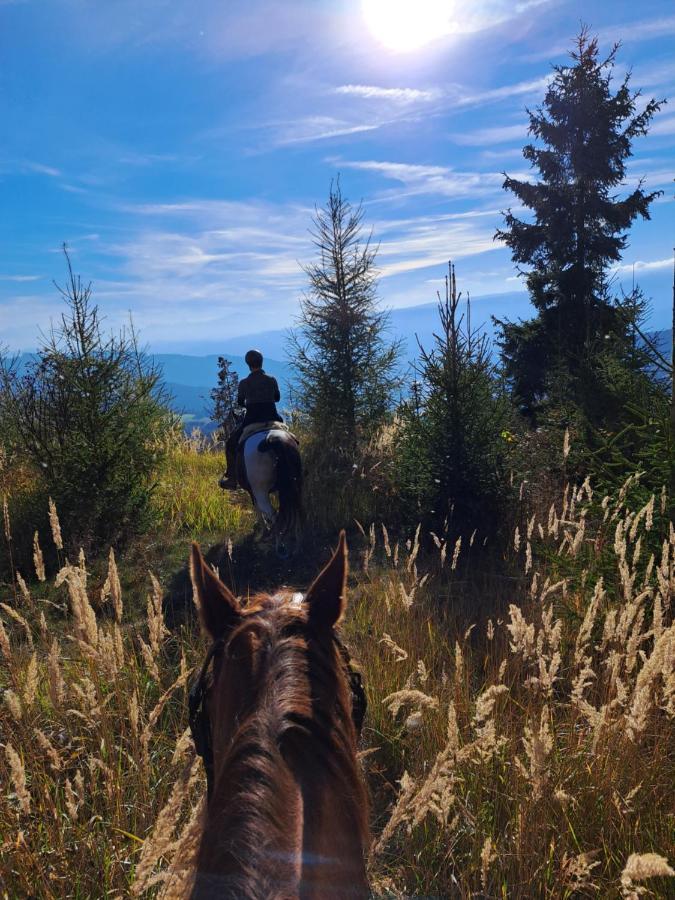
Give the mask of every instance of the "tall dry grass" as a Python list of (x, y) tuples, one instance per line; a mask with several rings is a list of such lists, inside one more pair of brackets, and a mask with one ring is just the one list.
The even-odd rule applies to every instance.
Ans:
[[(2, 702), (0, 708), (2, 759), (0, 766), (0, 884), (4, 897), (79, 897), (130, 896), (146, 836), (166, 800), (174, 795), (187, 766), (195, 771), (188, 790), (195, 804), (201, 793), (201, 773), (194, 764), (194, 751), (185, 734), (186, 683), (198, 651), (196, 638), (187, 632), (169, 636), (163, 621), (161, 588), (152, 576), (148, 583), (147, 615), (144, 623), (126, 621), (115, 557), (111, 551), (105, 584), (98, 591), (89, 585), (85, 559), (64, 564), (51, 586), (52, 596), (60, 589), (69, 608), (64, 622), (52, 615), (54, 601), (31, 596), (32, 608), (21, 610), (3, 603), (0, 639)], [(174, 829), (182, 824), (176, 815)]]
[[(436, 557), (421, 559), (419, 531), (407, 544), (395, 545), (384, 528), (368, 530), (363, 556), (352, 553), (351, 605), (344, 631), (363, 672), (370, 700), (361, 756), (374, 799), (374, 843), (370, 865), (374, 889), (380, 896), (539, 897), (667, 895), (672, 886), (675, 761), (675, 629), (672, 612), (675, 534), (660, 512), (661, 497), (639, 511), (628, 508), (628, 491), (601, 501), (587, 484), (569, 488), (551, 510), (532, 513), (514, 537), (510, 578), (483, 571), (470, 543), (448, 545), (436, 534)], [(148, 577), (145, 615), (141, 620), (123, 595), (117, 559), (111, 554), (105, 579), (94, 580), (84, 558), (64, 563), (54, 579), (33, 579), (15, 596), (7, 590), (0, 612), (0, 879), (6, 897), (184, 896), (200, 825), (204, 779), (187, 730), (186, 681), (205, 649), (195, 632), (167, 633), (162, 616), (160, 584)], [(641, 548), (659, 545), (653, 559)]]
[[(665, 518), (664, 497), (653, 498), (637, 511), (626, 506), (627, 486), (615, 498), (595, 498), (589, 483), (569, 488), (550, 510), (531, 515), (514, 537), (513, 554), (523, 576), (493, 583), (491, 597), (478, 572), (461, 571), (464, 548), (448, 547), (437, 537), (439, 560), (433, 576), (417, 571), (415, 540), (404, 549), (391, 547), (386, 530), (370, 532), (363, 573), (348, 628), (359, 645), (370, 693), (368, 742), (377, 749), (366, 757), (379, 815), (372, 862), (373, 881), (383, 890), (406, 895), (514, 897), (633, 896), (647, 887), (625, 872), (631, 854), (654, 853), (661, 859), (648, 886), (655, 896), (666, 896), (675, 886), (663, 880), (673, 849), (675, 802), (675, 629), (672, 612), (675, 553), (675, 531)], [(659, 552), (644, 560), (641, 547), (658, 544)], [(372, 557), (379, 555), (389, 565), (372, 569)], [(456, 585), (453, 564), (465, 585)], [(653, 540), (658, 523), (663, 540)]]

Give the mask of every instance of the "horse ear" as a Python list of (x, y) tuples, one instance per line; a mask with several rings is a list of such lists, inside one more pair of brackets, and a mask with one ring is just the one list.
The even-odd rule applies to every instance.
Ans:
[(317, 577), (308, 590), (305, 598), (305, 602), (309, 608), (309, 620), (310, 624), (323, 629), (331, 628), (339, 621), (346, 607), (346, 587), (348, 568), (347, 548), (345, 531), (341, 530), (337, 548), (331, 559)]
[(220, 580), (205, 561), (197, 544), (193, 542), (190, 557), (190, 573), (194, 591), (195, 602), (198, 607), (202, 622), (212, 639), (216, 640), (222, 637), (225, 633), (236, 625), (240, 618), (241, 612), (238, 600)]

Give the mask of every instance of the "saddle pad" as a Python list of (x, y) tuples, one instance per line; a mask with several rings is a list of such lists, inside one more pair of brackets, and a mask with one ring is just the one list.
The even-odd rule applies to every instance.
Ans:
[(242, 446), (248, 438), (263, 431), (278, 430), (288, 432), (290, 431), (287, 425), (281, 422), (271, 421), (272, 422), (253, 423), (245, 427), (240, 438), (238, 446)]

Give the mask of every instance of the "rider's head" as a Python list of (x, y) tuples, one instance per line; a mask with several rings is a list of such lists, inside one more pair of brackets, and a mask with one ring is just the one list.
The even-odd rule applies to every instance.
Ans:
[(251, 370), (253, 370), (262, 368), (263, 362), (263, 355), (257, 350), (252, 349), (247, 352), (245, 356), (245, 361)]

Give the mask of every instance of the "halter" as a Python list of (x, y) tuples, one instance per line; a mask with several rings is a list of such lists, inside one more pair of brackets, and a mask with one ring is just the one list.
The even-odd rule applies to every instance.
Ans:
[[(220, 638), (211, 644), (203, 663), (198, 676), (191, 686), (188, 699), (189, 715), (189, 725), (197, 755), (202, 758), (207, 780), (207, 800), (211, 799), (214, 777), (214, 763), (211, 724), (204, 701), (208, 690), (207, 679), (208, 670), (212, 660), (224, 650), (226, 643), (225, 638)], [(357, 735), (360, 735), (367, 707), (367, 699), (361, 674), (354, 666), (347, 648), (334, 632), (333, 639), (344, 664), (352, 695), (352, 719)]]

